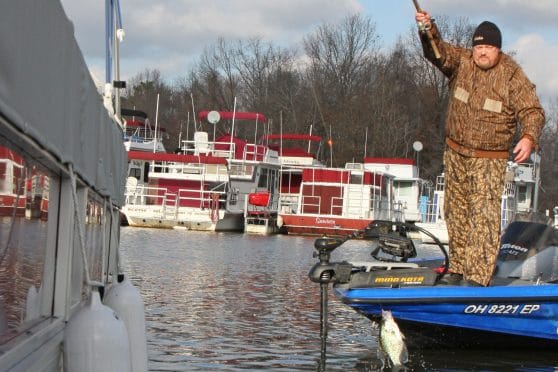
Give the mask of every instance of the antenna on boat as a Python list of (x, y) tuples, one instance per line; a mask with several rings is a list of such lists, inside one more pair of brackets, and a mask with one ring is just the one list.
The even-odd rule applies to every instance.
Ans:
[(365, 135), (364, 152), (364, 156), (362, 157), (366, 158), (367, 154), (367, 141), (368, 131), (368, 127), (366, 127), (365, 130)]
[(417, 176), (418, 178), (420, 173), (419, 160), (419, 152), (423, 150), (423, 146), (422, 142), (418, 141), (415, 141), (412, 146), (414, 151), (416, 152), (417, 170)]
[(330, 123), (329, 130), (329, 137), (328, 141), (330, 156), (330, 166), (333, 167), (333, 147), (332, 134), (332, 130), (331, 125)]
[(178, 143), (178, 148), (180, 148), (182, 133), (182, 129), (183, 123), (181, 119), (180, 124), (179, 136)]
[(235, 126), (236, 108), (237, 101), (236, 97), (234, 97), (233, 112), (232, 123), (230, 139), (230, 145), (229, 149), (231, 153), (231, 155), (233, 155), (235, 154), (232, 154), (233, 144), (233, 139)]
[(192, 109), (193, 113), (193, 119), (194, 121), (195, 131), (199, 130), (197, 128), (196, 116), (194, 104), (193, 95), (194, 94), (190, 93)]
[(257, 127), (258, 123), (259, 113), (256, 113), (255, 128), (254, 140), (254, 144), (257, 144)]
[[(280, 154), (282, 158), (283, 156), (283, 126), (282, 111), (280, 111)], [(281, 166), (283, 165), (283, 161), (281, 161)]]
[[(309, 138), (308, 143), (307, 153), (308, 152), (310, 152), (311, 148), (311, 141)], [(310, 123), (309, 135), (312, 136), (313, 125), (311, 124)]]
[(154, 138), (153, 143), (154, 141), (153, 148), (153, 153), (157, 152), (156, 151), (157, 143), (157, 136), (158, 122), (158, 118), (159, 100), (159, 92), (157, 95), (156, 107), (155, 122)]
[(188, 110), (187, 117), (186, 134), (186, 141), (190, 140), (189, 139), (189, 127), (190, 117), (189, 112)]
[(121, 109), (120, 104), (120, 89), (125, 87), (125, 82), (120, 80), (119, 45), (123, 40), (125, 34), (122, 25), (120, 6), (118, 0), (113, 0), (105, 3), (106, 50), (106, 65), (105, 70), (106, 78), (105, 91), (114, 89), (114, 115), (118, 123), (122, 125)]

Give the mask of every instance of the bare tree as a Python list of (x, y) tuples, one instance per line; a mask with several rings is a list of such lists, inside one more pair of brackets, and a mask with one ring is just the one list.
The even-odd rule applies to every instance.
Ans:
[[(353, 15), (346, 17), (340, 24), (325, 24), (321, 26), (312, 34), (304, 39), (303, 46), (309, 60), (309, 64), (306, 69), (306, 82), (315, 101), (316, 111), (320, 114), (318, 124), (321, 135), (328, 135), (331, 129), (335, 142), (339, 144), (337, 154), (340, 160), (348, 160), (354, 157), (354, 143), (356, 139), (362, 142), (365, 125), (358, 104), (369, 94), (372, 75), (373, 65), (379, 54), (379, 37), (376, 32), (375, 24), (371, 20), (360, 15)], [(355, 131), (347, 131), (348, 127)]]

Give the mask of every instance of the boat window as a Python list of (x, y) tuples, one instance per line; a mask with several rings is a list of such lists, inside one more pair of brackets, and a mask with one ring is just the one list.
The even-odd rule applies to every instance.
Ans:
[(137, 179), (138, 180), (140, 180), (141, 176), (141, 169), (135, 168), (130, 168), (128, 177), (133, 177)]
[(264, 168), (260, 170), (261, 171), (258, 182), (258, 187), (267, 187), (268, 181), (268, 169)]
[(517, 194), (517, 202), (520, 203), (525, 203), (527, 200), (527, 186), (523, 185), (518, 185)]
[(143, 181), (143, 182), (147, 183), (149, 180), (149, 170), (150, 166), (149, 162), (145, 162), (144, 164)]
[(413, 184), (413, 182), (409, 181), (394, 181), (394, 186), (396, 190), (396, 195), (399, 197), (408, 197), (412, 196)]
[(350, 183), (353, 184), (362, 184), (362, 175), (360, 174), (351, 174), (350, 179)]
[(54, 245), (49, 251), (48, 242), (53, 240), (48, 228), (49, 210), (49, 201), (51, 197), (51, 182), (59, 176), (9, 141), (6, 137), (0, 135), (0, 345), (25, 332), (42, 320), (52, 315), (52, 285), (54, 281), (54, 270), (50, 267), (46, 267), (47, 255), (53, 253)]

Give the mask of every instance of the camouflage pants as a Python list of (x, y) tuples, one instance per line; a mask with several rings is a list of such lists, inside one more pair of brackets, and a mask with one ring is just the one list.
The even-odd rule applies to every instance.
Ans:
[(493, 274), (499, 247), (501, 212), (501, 201), (507, 159), (470, 158), (463, 156), (448, 148), (444, 154), (445, 178), (444, 209), (449, 239), (450, 271), (464, 275), (464, 279), (472, 280), (485, 286), (489, 284)]

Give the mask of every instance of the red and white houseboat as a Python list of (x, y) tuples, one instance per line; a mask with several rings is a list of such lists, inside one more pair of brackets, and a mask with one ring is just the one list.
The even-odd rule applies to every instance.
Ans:
[(379, 172), (374, 172), (361, 169), (323, 168), (315, 167), (302, 169), (302, 177), (295, 210), (289, 209), (281, 209), (280, 216), (283, 228), (289, 234), (344, 236), (364, 228), (377, 219), (388, 219), (397, 218), (393, 206), (393, 176)]
[[(297, 209), (302, 179), (302, 173), (304, 169), (325, 168), (325, 164), (319, 159), (319, 154), (321, 150), (323, 141), (321, 136), (306, 134), (270, 134), (262, 137), (262, 142), (266, 143), (270, 149), (276, 150), (279, 154), (279, 161), (281, 165), (280, 176), (280, 192), (279, 209), (287, 213), (294, 213)], [(282, 227), (282, 221), (280, 218), (279, 223)]]
[[(179, 227), (195, 230), (216, 231), (244, 231), (246, 217), (269, 218), (275, 217), (278, 204), (278, 182), (279, 166), (277, 152), (261, 145), (251, 144), (229, 134), (222, 136), (211, 141), (207, 132), (198, 131), (194, 133), (194, 140), (183, 140), (180, 154), (129, 151), (130, 167), (126, 195), (126, 204), (123, 209), (129, 225), (135, 226), (172, 228)], [(199, 120), (207, 119), (209, 114), (210, 120), (232, 119), (234, 133), (234, 120), (254, 120), (265, 123), (265, 116), (257, 113), (227, 112), (213, 112), (217, 119), (209, 112), (205, 111), (199, 114)], [(267, 194), (267, 205), (253, 205), (249, 203), (249, 194)]]
[(17, 216), (25, 216), (25, 211), (26, 198), (25, 191), (25, 165), (22, 157), (5, 147), (0, 147), (0, 216), (11, 216), (15, 214)]
[(48, 212), (48, 207), (49, 179), (38, 167), (31, 163), (26, 162), (24, 158), (6, 147), (0, 146), (0, 216), (20, 217), (24, 216), (29, 219), (38, 218), (46, 219)]

